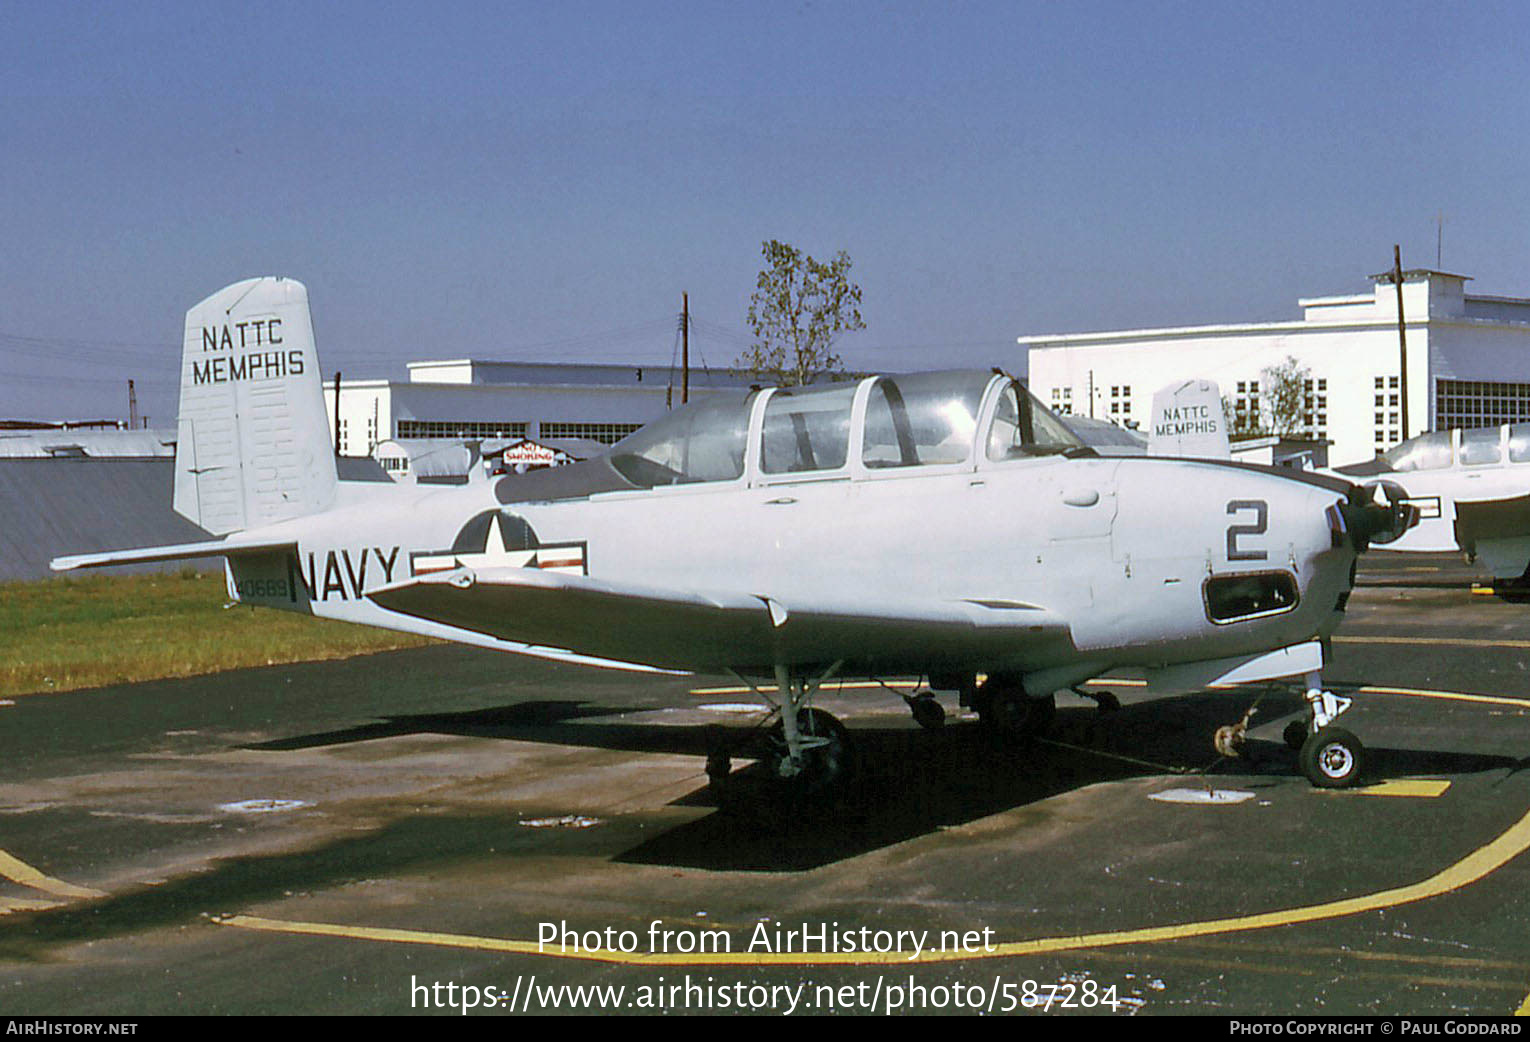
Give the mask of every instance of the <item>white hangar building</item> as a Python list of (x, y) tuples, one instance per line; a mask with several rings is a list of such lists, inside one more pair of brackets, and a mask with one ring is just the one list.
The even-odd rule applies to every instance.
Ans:
[(1211, 379), (1244, 415), (1258, 415), (1264, 370), (1293, 358), (1308, 371), (1304, 416), (1305, 436), (1332, 441), (1329, 458), (1338, 465), (1363, 460), (1413, 435), (1433, 429), (1488, 426), (1530, 420), (1530, 299), (1471, 295), (1464, 291), (1468, 276), (1421, 269), (1404, 272), (1403, 309), (1406, 323), (1409, 430), (1402, 427), (1397, 291), (1388, 274), (1373, 276), (1373, 293), (1300, 299), (1301, 321), (1152, 329), (1060, 335), (1022, 336), (1017, 341), (1029, 350), (1029, 389), (1057, 411), (1149, 427), (1153, 394), (1170, 381), (1191, 378)]
[[(341, 456), (370, 456), (381, 442), (436, 438), (561, 440), (578, 438), (610, 445), (683, 402), (681, 371), (664, 366), (463, 360), (409, 362), (407, 381), (340, 379), (338, 449)], [(688, 380), (691, 401), (720, 390), (748, 388), (751, 378), (734, 370), (692, 370)], [(336, 399), (334, 378), (325, 382), (325, 398), (331, 430), (335, 429)]]

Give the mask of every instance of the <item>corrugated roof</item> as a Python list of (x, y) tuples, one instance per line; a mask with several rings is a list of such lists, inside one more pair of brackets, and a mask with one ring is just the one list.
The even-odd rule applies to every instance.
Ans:
[[(212, 538), (208, 533), (178, 515), (172, 510), (173, 458), (123, 459), (50, 458), (46, 459), (0, 459), (0, 581), (36, 579), (54, 575), (48, 564), (53, 557), (67, 554), (196, 541)], [(180, 570), (184, 563), (133, 567), (129, 571)], [(219, 566), (217, 558), (200, 565)]]
[(18, 431), (0, 431), (0, 458), (47, 458), (61, 456), (83, 456), (101, 458), (148, 458), (173, 456), (175, 450), (176, 430), (108, 430), (71, 428)]

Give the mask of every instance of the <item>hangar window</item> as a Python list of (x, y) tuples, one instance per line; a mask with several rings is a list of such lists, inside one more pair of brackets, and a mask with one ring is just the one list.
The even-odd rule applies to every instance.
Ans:
[(717, 394), (674, 411), (612, 446), (608, 460), (630, 482), (642, 487), (734, 480), (742, 476), (753, 393), (746, 395)]
[(867, 406), (862, 460), (869, 469), (961, 463), (969, 459), (976, 431), (978, 410), (993, 374), (983, 371), (934, 373), (884, 378), (873, 387)]
[(838, 469), (846, 465), (848, 454), (851, 408), (857, 387), (856, 383), (843, 383), (817, 388), (777, 391), (766, 404), (762, 437), (761, 470), (767, 474), (800, 473)]
[(1298, 599), (1298, 589), (1294, 578), (1289, 572), (1268, 572), (1252, 574), (1217, 576), (1208, 579), (1204, 586), (1204, 596), (1207, 615), (1212, 622), (1222, 624), (1289, 611), (1295, 607)]
[(1058, 454), (1082, 446), (1082, 441), (1070, 431), (1049, 411), (1024, 388), (1012, 382), (1001, 393), (987, 439), (987, 457), (996, 461), (1034, 455)]

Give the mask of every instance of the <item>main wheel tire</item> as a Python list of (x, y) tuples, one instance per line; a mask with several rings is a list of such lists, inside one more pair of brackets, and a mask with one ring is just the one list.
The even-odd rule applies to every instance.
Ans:
[(1111, 691), (1099, 691), (1092, 696), (1096, 702), (1098, 711), (1102, 713), (1111, 713), (1120, 711), (1122, 707), (1119, 698)]
[(858, 774), (858, 763), (850, 736), (842, 724), (825, 710), (809, 709), (798, 712), (799, 734), (828, 740), (803, 751), (803, 767), (798, 773), (783, 777), (781, 768), (789, 753), (781, 722), (758, 733), (733, 752), (737, 757), (756, 760), (756, 764), (733, 773), (731, 756), (714, 754), (707, 759), (710, 791), (721, 813), (751, 829), (776, 830), (789, 827), (803, 815), (819, 808), (837, 807), (848, 794), (854, 777)]
[(778, 721), (771, 729), (766, 739), (766, 754), (760, 758), (767, 775), (788, 785), (798, 795), (807, 796), (828, 795), (842, 790), (855, 775), (855, 756), (848, 730), (831, 714), (819, 708), (809, 708), (798, 712), (798, 729), (801, 736), (826, 739), (825, 744), (813, 746), (802, 751), (803, 766), (799, 773), (784, 778), (780, 768), (789, 755), (783, 724)]
[(929, 730), (938, 730), (944, 725), (946, 718), (945, 709), (933, 695), (921, 695), (913, 698), (910, 703), (911, 712), (915, 721), (923, 728)]
[(1039, 699), (1028, 696), (1019, 684), (990, 687), (985, 683), (977, 706), (981, 723), (995, 734), (1011, 740), (1023, 740), (1041, 736), (1048, 731), (1056, 715), (1056, 701), (1052, 694)]
[(1337, 789), (1351, 787), (1359, 781), (1364, 765), (1364, 749), (1358, 738), (1343, 728), (1332, 726), (1322, 729), (1309, 736), (1303, 744), (1299, 756), (1302, 771), (1313, 785), (1318, 788)]

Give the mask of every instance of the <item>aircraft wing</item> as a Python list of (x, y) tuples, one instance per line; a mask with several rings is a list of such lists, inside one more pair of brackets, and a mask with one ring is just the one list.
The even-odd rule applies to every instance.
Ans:
[(1503, 499), (1487, 500), (1457, 500), (1455, 529), (1458, 545), (1470, 551), (1479, 540), (1522, 537), (1530, 533), (1530, 495)]
[(1073, 647), (1068, 626), (1058, 615), (1034, 605), (1002, 600), (883, 601), (783, 598), (741, 592), (680, 590), (604, 581), (588, 577), (514, 567), (432, 573), (373, 591), (367, 597), (385, 609), (511, 641), (564, 649), (608, 659), (693, 671), (768, 670), (775, 664), (843, 662), (865, 672), (906, 672), (945, 662), (956, 668), (974, 663), (1041, 663)]
[(1496, 578), (1518, 578), (1525, 572), (1530, 560), (1530, 495), (1493, 500), (1456, 500), (1455, 536), (1457, 544), (1461, 549), (1478, 557), (1487, 565)]

